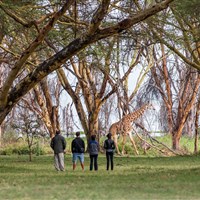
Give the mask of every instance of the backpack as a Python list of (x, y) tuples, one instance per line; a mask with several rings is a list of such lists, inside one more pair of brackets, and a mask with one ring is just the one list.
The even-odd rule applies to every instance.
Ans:
[(89, 153), (92, 155), (97, 155), (98, 153), (98, 143), (95, 141), (91, 141), (89, 144)]

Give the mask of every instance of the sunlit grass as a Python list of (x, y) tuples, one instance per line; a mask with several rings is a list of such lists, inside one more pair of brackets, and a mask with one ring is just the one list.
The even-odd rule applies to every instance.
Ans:
[(200, 179), (200, 161), (198, 156), (172, 157), (162, 157), (158, 158), (154, 157), (115, 157), (115, 167), (114, 171), (105, 171), (105, 155), (100, 155), (99, 160), (99, 168), (98, 172), (93, 171), (89, 172), (89, 159), (86, 154), (85, 163), (86, 168), (84, 172), (81, 171), (81, 167), (78, 165), (76, 171), (72, 171), (71, 159), (71, 155), (66, 155), (65, 159), (66, 169), (64, 173), (55, 172), (53, 165), (53, 156), (44, 156), (34, 157), (33, 162), (28, 162), (28, 156), (0, 156), (0, 199), (21, 199), (25, 200), (32, 199), (90, 199), (200, 199)]

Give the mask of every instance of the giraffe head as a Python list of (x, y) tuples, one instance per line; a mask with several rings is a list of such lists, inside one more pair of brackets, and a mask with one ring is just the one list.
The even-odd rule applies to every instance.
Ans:
[(144, 104), (137, 110), (140, 111), (140, 115), (144, 113), (142, 112), (145, 112), (147, 110), (156, 110), (152, 103), (148, 102)]

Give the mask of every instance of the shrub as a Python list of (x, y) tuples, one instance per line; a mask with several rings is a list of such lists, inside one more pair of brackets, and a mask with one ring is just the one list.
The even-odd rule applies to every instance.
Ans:
[[(0, 155), (10, 155), (14, 154), (23, 155), (28, 155), (29, 153), (29, 149), (27, 143), (23, 141), (19, 142), (15, 142), (6, 144), (4, 142), (4, 148), (3, 146), (0, 150)], [(32, 149), (32, 153), (39, 156), (39, 155), (43, 155), (48, 154), (52, 152), (49, 146), (49, 142), (48, 144), (41, 145), (40, 146), (39, 141), (35, 144), (37, 145), (33, 145)]]
[(17, 138), (17, 134), (14, 130), (10, 129), (10, 130), (5, 133), (4, 132), (3, 138), (3, 142), (6, 143), (11, 143), (16, 141), (18, 137)]
[(5, 148), (7, 149), (3, 149), (0, 151), (0, 155), (12, 155), (13, 153), (13, 149), (11, 148)]

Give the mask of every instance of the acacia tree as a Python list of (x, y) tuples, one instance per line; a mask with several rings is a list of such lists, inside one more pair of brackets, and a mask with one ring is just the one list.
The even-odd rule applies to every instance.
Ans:
[[(97, 135), (99, 128), (99, 114), (101, 109), (103, 105), (114, 93), (118, 93), (118, 98), (125, 99), (127, 98), (127, 104), (133, 99), (135, 95), (139, 85), (143, 79), (146, 73), (150, 69), (150, 64), (147, 68), (143, 68), (142, 73), (141, 73), (137, 82), (137, 86), (133, 92), (129, 97), (128, 92), (128, 88), (124, 89), (124, 85), (125, 85), (133, 69), (137, 66), (138, 62), (142, 60), (141, 56), (142, 49), (141, 47), (136, 50), (134, 48), (132, 51), (132, 58), (131, 63), (127, 60), (125, 65), (125, 60), (121, 61), (121, 65), (114, 60), (122, 60), (118, 56), (118, 54), (116, 59), (114, 52), (118, 52), (118, 47), (116, 47), (115, 38), (104, 43), (104, 45), (99, 44), (98, 47), (93, 46), (93, 55), (88, 55), (86, 51), (84, 56), (83, 51), (79, 56), (74, 58), (73, 61), (71, 58), (71, 66), (66, 66), (67, 71), (71, 73), (75, 81), (72, 85), (70, 81), (72, 77), (62, 69), (57, 70), (58, 76), (64, 89), (66, 90), (73, 100), (75, 106), (81, 123), (85, 133), (88, 138), (93, 134)], [(123, 106), (122, 111), (127, 111)], [(124, 92), (121, 96), (121, 88)], [(123, 51), (121, 46), (120, 51)], [(127, 93), (127, 95), (125, 96), (122, 95)], [(122, 44), (125, 39), (123, 38)], [(88, 51), (92, 51), (89, 48)], [(127, 65), (128, 62), (131, 65)], [(129, 60), (130, 55), (127, 59)]]
[[(188, 69), (185, 75), (183, 75), (184, 73), (180, 71), (178, 73), (186, 77), (185, 79), (181, 78), (183, 86), (179, 91), (180, 95), (179, 96), (179, 102), (177, 107), (178, 109), (176, 122), (174, 121), (174, 117), (172, 113), (172, 108), (173, 104), (172, 100), (168, 101), (167, 107), (168, 111), (169, 121), (169, 129), (172, 136), (172, 147), (175, 149), (179, 149), (179, 143), (182, 133), (184, 127), (189, 115), (196, 100), (198, 90), (200, 82), (198, 73), (195, 75), (193, 70)], [(173, 45), (168, 41), (162, 39), (158, 32), (154, 32), (157, 38), (170, 49), (174, 51), (189, 67), (195, 66), (198, 70), (200, 66), (199, 55), (200, 57), (199, 45), (200, 45), (197, 32), (198, 32), (197, 27), (199, 23), (193, 17), (192, 20), (186, 18), (182, 18), (182, 14), (181, 16), (180, 13), (176, 12), (172, 9), (175, 19), (177, 23), (176, 23), (179, 28), (180, 32), (179, 34), (182, 34), (183, 41), (179, 44), (186, 50), (180, 51), (178, 46)], [(169, 82), (167, 92), (171, 96), (169, 92)], [(166, 32), (160, 34), (166, 34)]]
[[(128, 71), (123, 75), (120, 72), (120, 67), (115, 67), (117, 68), (118, 80), (117, 85), (119, 85), (117, 92), (118, 107), (119, 113), (119, 118), (120, 120), (123, 116), (132, 112), (143, 104), (151, 101), (148, 100), (150, 99), (144, 98), (140, 98), (138, 94), (139, 89), (143, 84), (146, 77), (149, 71), (153, 66), (152, 47), (146, 44), (147, 45), (140, 45), (140, 50), (138, 46), (137, 49), (132, 48), (133, 53), (133, 57), (130, 64)], [(130, 73), (132, 69), (136, 67), (138, 68), (138, 64), (140, 66), (140, 70), (139, 75), (134, 75)], [(129, 137), (135, 150), (136, 154), (138, 154), (137, 146), (136, 145), (134, 140), (130, 134)], [(145, 39), (141, 39), (143, 40), (139, 40), (137, 45), (143, 43), (145, 44)], [(140, 120), (140, 124), (138, 125), (144, 124), (144, 118), (142, 117), (138, 120)], [(141, 141), (146, 143), (144, 139), (142, 139), (137, 133), (137, 135)], [(134, 85), (132, 79), (137, 79)], [(135, 52), (139, 51), (139, 53), (138, 54)], [(126, 143), (126, 140), (122, 141)], [(144, 95), (144, 90), (142, 92)], [(123, 62), (125, 62), (124, 59)], [(119, 77), (122, 76), (122, 78)], [(136, 123), (135, 120), (134, 123)], [(129, 61), (129, 56), (128, 59)]]
[(52, 80), (45, 78), (38, 84), (38, 85), (34, 87), (32, 91), (27, 95), (22, 100), (27, 107), (28, 108), (39, 116), (44, 123), (48, 131), (51, 138), (55, 135), (56, 130), (60, 130), (59, 112), (60, 100), (60, 85), (59, 81), (55, 78)]
[[(8, 5), (0, 0), (0, 6), (2, 19), (9, 22), (9, 28), (4, 30), (15, 30), (15, 32), (11, 31), (3, 34), (1, 42), (1, 50), (4, 54), (9, 53), (15, 56), (15, 61), (10, 64), (9, 72), (3, 82), (0, 92), (0, 125), (7, 115), (20, 99), (45, 77), (52, 72), (60, 67), (76, 54), (91, 44), (103, 39), (120, 33), (125, 30), (155, 14), (167, 8), (173, 0), (167, 0), (157, 3), (151, 7), (145, 8), (141, 11), (127, 17), (113, 20), (111, 24), (110, 16), (115, 15), (111, 12), (113, 7), (118, 2), (106, 0), (104, 0), (100, 3), (96, 2), (90, 8), (90, 15), (82, 16), (81, 21), (77, 22), (73, 17), (71, 19), (71, 13), (72, 4), (76, 1), (70, 0), (66, 1), (66, 2), (55, 4), (48, 3), (44, 5), (41, 1), (31, 2), (22, 2)], [(35, 66), (33, 70), (27, 71), (26, 70), (31, 62), (34, 62), (34, 55), (41, 56), (40, 51), (44, 50), (48, 41), (48, 35), (53, 29), (54, 31), (63, 24), (62, 33), (66, 38), (68, 32), (70, 36), (73, 30), (71, 29), (79, 25), (81, 28), (75, 39), (70, 37), (68, 41), (63, 40), (64, 44), (61, 50), (44, 60), (40, 59), (41, 63)], [(80, 1), (80, 7), (84, 4), (85, 8), (90, 5), (91, 1)], [(18, 79), (20, 73), (25, 71), (26, 73)], [(124, 12), (120, 8), (118, 12)], [(41, 5), (43, 6), (38, 7), (33, 5)]]
[(40, 130), (41, 122), (41, 121), (37, 116), (30, 112), (26, 109), (21, 109), (23, 110), (19, 110), (18, 115), (19, 115), (17, 119), (13, 122), (12, 126), (22, 134), (25, 135), (28, 148), (29, 152), (29, 161), (32, 161), (33, 147), (36, 143), (34, 139), (42, 135), (41, 128)]
[(98, 56), (95, 58), (91, 56), (89, 57), (81, 55), (81, 57), (71, 59), (71, 70), (69, 66), (66, 68), (73, 73), (73, 78), (76, 79), (74, 84), (75, 86), (74, 88), (72, 83), (70, 85), (69, 74), (68, 77), (63, 69), (57, 70), (57, 73), (63, 87), (68, 93), (71, 97), (75, 106), (79, 119), (86, 135), (89, 141), (91, 135), (95, 134), (97, 136), (99, 128), (98, 119), (99, 113), (102, 106), (111, 95), (116, 91), (115, 87), (109, 91), (107, 91), (107, 87), (109, 80), (109, 72), (110, 70), (109, 65), (111, 64), (110, 60), (111, 54), (111, 47), (107, 53), (104, 47), (101, 52), (105, 51), (104, 63), (99, 61)]
[[(157, 65), (151, 71), (155, 81), (155, 84), (158, 89), (167, 109), (168, 129), (172, 136), (172, 145), (173, 149), (179, 149), (179, 145), (183, 130), (184, 127), (188, 118), (188, 115), (192, 108), (196, 100), (200, 83), (200, 79), (199, 75), (195, 71), (182, 66), (179, 66), (178, 61), (176, 64), (177, 70), (170, 68), (167, 64), (167, 60), (164, 54), (162, 54), (162, 58), (163, 62), (161, 63), (157, 62)], [(158, 59), (155, 57), (156, 61)]]
[[(155, 67), (151, 71), (153, 75), (156, 86), (163, 100), (166, 107), (167, 113), (168, 130), (172, 135), (172, 147), (175, 149), (179, 149), (179, 142), (187, 119), (196, 100), (196, 96), (199, 85), (199, 75), (190, 68), (195, 68), (200, 71), (199, 50), (199, 13), (197, 12), (192, 13), (190, 12), (182, 13), (179, 8), (187, 4), (187, 2), (183, 0), (184, 1), (175, 1), (170, 7), (170, 9), (163, 11), (163, 15), (152, 16), (151, 20), (146, 20), (142, 25), (147, 31), (155, 43), (160, 43), (160, 50), (155, 52), (154, 57), (156, 62)], [(176, 64), (171, 68), (170, 58), (174, 58)], [(178, 83), (173, 82), (172, 72), (175, 78), (179, 77)], [(199, 5), (198, 1), (193, 1), (188, 5)], [(183, 69), (180, 65), (180, 62), (184, 62), (182, 64), (186, 73), (183, 73)], [(174, 100), (174, 93), (178, 94), (176, 100)], [(175, 54), (179, 57), (172, 56), (169, 54)], [(139, 3), (137, 8), (141, 9)], [(160, 58), (157, 57), (160, 53)]]

